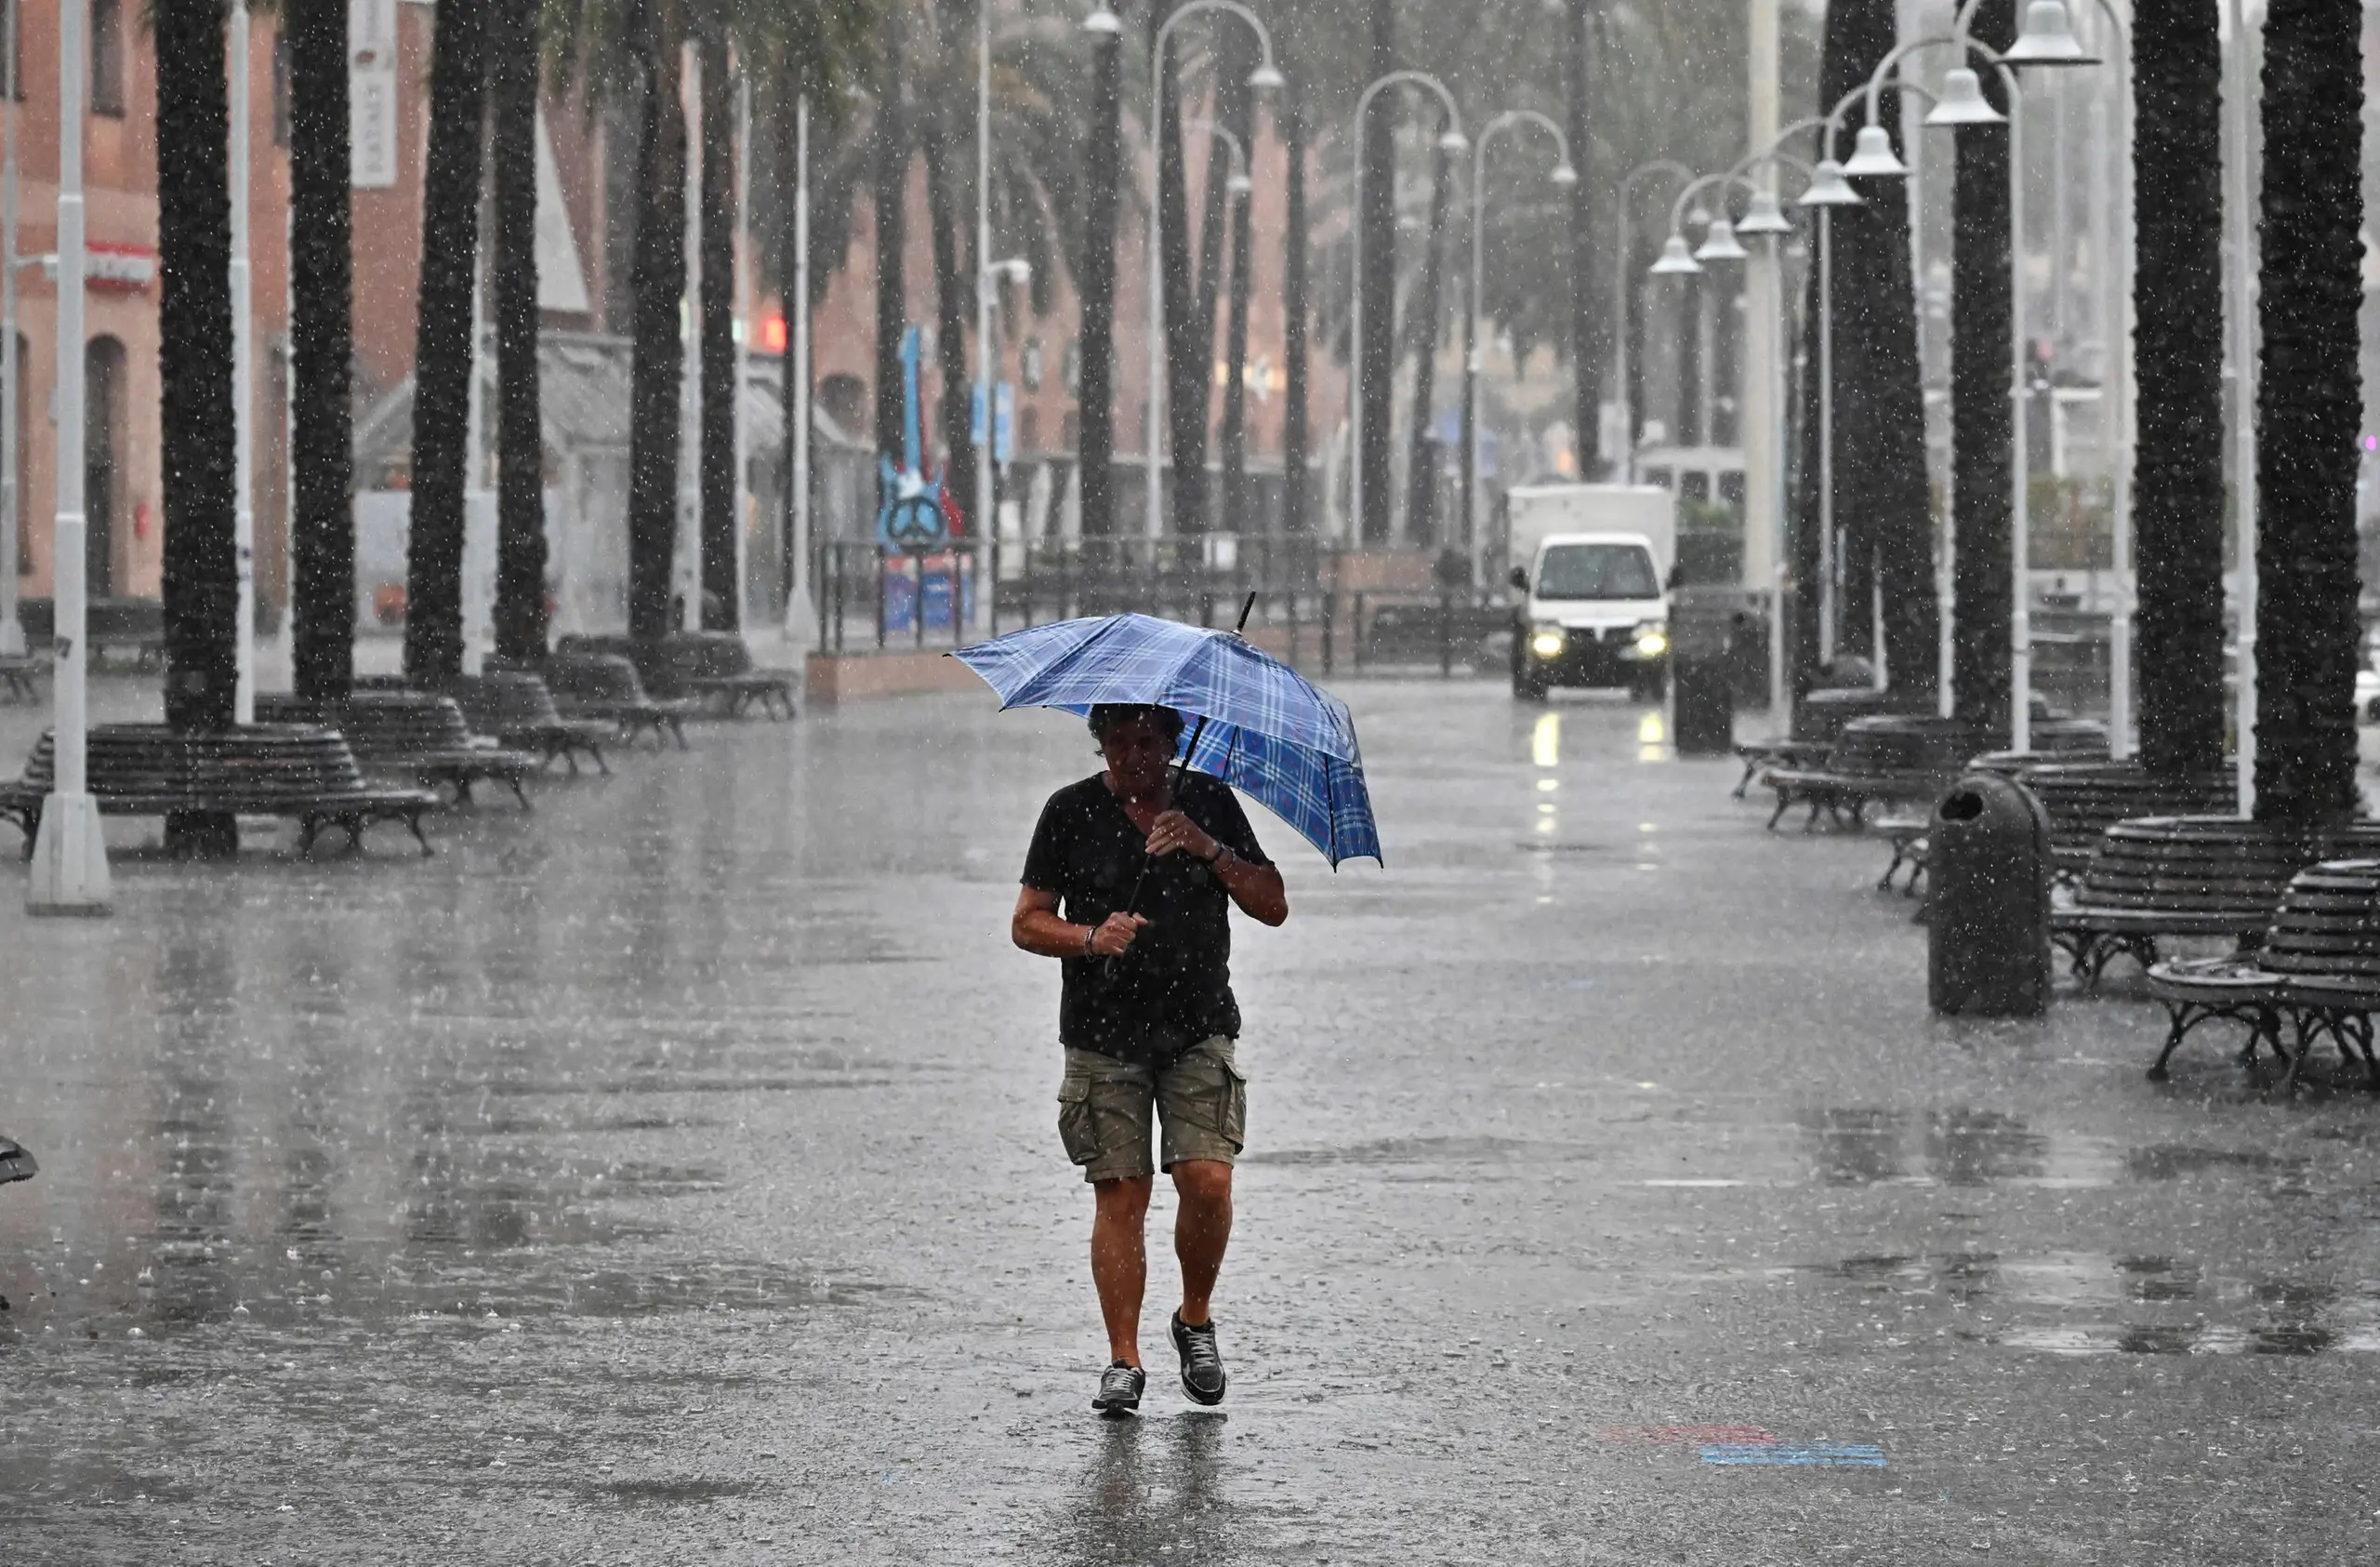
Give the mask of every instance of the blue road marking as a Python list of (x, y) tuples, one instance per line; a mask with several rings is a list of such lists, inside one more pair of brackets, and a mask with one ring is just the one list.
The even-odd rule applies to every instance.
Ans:
[(1827, 1443), (1798, 1445), (1777, 1443), (1728, 1443), (1704, 1445), (1699, 1449), (1703, 1463), (1727, 1466), (1754, 1465), (1818, 1467), (1886, 1467), (1886, 1459), (1880, 1445)]

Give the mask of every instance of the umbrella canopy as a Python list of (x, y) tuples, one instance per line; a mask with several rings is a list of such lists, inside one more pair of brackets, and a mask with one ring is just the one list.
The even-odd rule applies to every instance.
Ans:
[(1083, 714), (1101, 703), (1170, 706), (1205, 726), (1183, 741), (1196, 744), (1186, 764), (1223, 780), (1279, 816), (1336, 866), (1346, 857), (1382, 857), (1352, 717), (1343, 702), (1314, 686), (1295, 671), (1226, 632), (1132, 614), (1047, 623), (959, 650), (955, 655), (986, 682), (1008, 708), (1038, 705)]

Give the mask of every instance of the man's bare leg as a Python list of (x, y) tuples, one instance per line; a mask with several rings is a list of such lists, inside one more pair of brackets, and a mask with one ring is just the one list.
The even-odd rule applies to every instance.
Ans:
[[(1136, 1336), (1145, 1284), (1144, 1221), (1151, 1196), (1152, 1178), (1146, 1175), (1094, 1182), (1096, 1207), (1091, 1243), (1091, 1270), (1110, 1343), (1110, 1358), (1138, 1369), (1141, 1362)], [(1210, 1290), (1215, 1268), (1208, 1269), (1208, 1286)], [(1220, 1266), (1221, 1247), (1216, 1248), (1216, 1267)]]
[(1181, 1161), (1170, 1168), (1178, 1197), (1175, 1245), (1183, 1278), (1182, 1321), (1186, 1326), (1202, 1327), (1210, 1321), (1210, 1300), (1225, 1255), (1232, 1224), (1232, 1166), (1219, 1160)]

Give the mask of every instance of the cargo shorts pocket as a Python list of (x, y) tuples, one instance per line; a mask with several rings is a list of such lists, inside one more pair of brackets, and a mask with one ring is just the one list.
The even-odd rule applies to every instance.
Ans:
[(1091, 1098), (1091, 1085), (1089, 1077), (1070, 1075), (1062, 1081), (1058, 1093), (1058, 1130), (1069, 1162), (1079, 1166), (1088, 1166), (1099, 1156), (1100, 1147)]
[(1247, 1081), (1234, 1063), (1223, 1063), (1223, 1079), (1218, 1130), (1236, 1152), (1245, 1148), (1247, 1100)]

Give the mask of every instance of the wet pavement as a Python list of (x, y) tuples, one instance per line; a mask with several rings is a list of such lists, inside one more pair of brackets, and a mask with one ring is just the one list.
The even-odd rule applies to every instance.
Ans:
[[(226, 869), (121, 857), (112, 922), (27, 922), (18, 870), (0, 871), (0, 1126), (41, 1158), (41, 1175), (0, 1195), (0, 1550), (27, 1561), (475, 1560), (1130, 1563), (2366, 1562), (2380, 1536), (2380, 1101), (2327, 1077), (2288, 1093), (2194, 1044), (2167, 1085), (2146, 1081), (2162, 1019), (2126, 976), (2034, 1025), (1931, 1020), (1910, 905), (1871, 890), (1884, 850), (1851, 837), (1764, 832), (1728, 763), (1675, 761), (1649, 712), (1598, 699), (1520, 710), (1488, 684), (1349, 684), (1391, 861), (1331, 872), (1261, 812), (1257, 830), (1288, 868), (1292, 921), (1239, 936), (1251, 1135), (1219, 1312), (1235, 1382), (1224, 1411), (1191, 1410), (1161, 1361), (1139, 1420), (1102, 1423), (1086, 1409), (1102, 1348), (1083, 1258), (1091, 1202), (1057, 1150), (1054, 968), (1007, 945), (1015, 870), (1041, 796), (1094, 765), (1073, 721), (933, 697), (696, 733), (695, 746), (438, 825), (441, 855), (303, 863), (270, 848)], [(37, 721), (0, 708), (0, 754), (14, 763)], [(1171, 1260), (1158, 1245), (1149, 1315), (1162, 1324)]]

